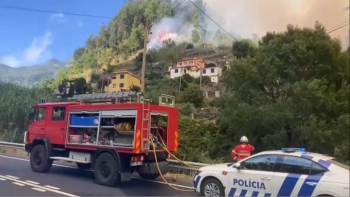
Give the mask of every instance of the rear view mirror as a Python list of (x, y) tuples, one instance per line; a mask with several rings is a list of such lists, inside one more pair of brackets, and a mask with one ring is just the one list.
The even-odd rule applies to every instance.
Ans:
[(34, 113), (35, 115), (34, 111), (35, 113), (35, 108), (31, 108), (29, 115), (29, 123), (32, 123), (34, 120)]
[(240, 163), (236, 163), (232, 166), (235, 168), (239, 170), (240, 168), (241, 170), (241, 164)]

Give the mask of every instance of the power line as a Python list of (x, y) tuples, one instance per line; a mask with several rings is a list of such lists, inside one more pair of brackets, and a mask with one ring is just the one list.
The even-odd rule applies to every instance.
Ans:
[(181, 2), (173, 8), (174, 10), (178, 7), (187, 0), (184, 0)]
[(191, 0), (189, 0), (196, 8), (197, 6), (197, 10), (198, 9), (206, 16), (219, 27), (225, 32), (229, 35), (235, 40), (238, 41), (238, 39), (237, 39), (227, 31), (220, 25), (215, 21), (201, 9)]
[(333, 29), (345, 24), (350, 22), (350, 20), (344, 22), (340, 24), (339, 24), (332, 28)]
[(345, 27), (350, 24), (349, 20), (347, 23), (347, 24), (342, 25), (333, 29), (326, 33), (328, 33), (328, 34), (338, 30)]
[(113, 17), (100, 16), (96, 15), (82, 14), (73, 13), (67, 12), (60, 12), (48, 10), (43, 10), (27, 8), (12, 6), (0, 6), (0, 8), (10, 9), (17, 10), (21, 10), (37, 12), (48, 13), (65, 14), (65, 15), (82, 16), (86, 17), (101, 18), (110, 19)]

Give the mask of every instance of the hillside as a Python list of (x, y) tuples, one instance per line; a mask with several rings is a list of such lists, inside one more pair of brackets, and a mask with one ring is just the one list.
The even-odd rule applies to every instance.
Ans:
[(59, 61), (60, 60), (53, 59), (48, 61), (44, 64), (42, 65), (37, 65), (22, 67), (15, 67), (17, 68), (12, 67), (2, 64), (0, 64), (0, 77), (1, 81), (7, 83), (7, 82), (14, 83), (19, 85), (28, 86), (33, 86), (37, 84), (43, 79), (47, 79), (54, 78), (57, 76), (58, 72), (64, 68), (66, 64)]
[[(98, 35), (91, 35), (86, 42), (85, 46), (77, 49), (73, 55), (75, 62), (67, 71), (63, 71), (50, 86), (52, 88), (59, 86), (65, 79), (84, 78), (89, 83), (96, 76), (107, 74), (116, 69), (123, 68), (129, 69), (136, 73), (140, 71), (141, 67), (143, 43), (144, 43), (144, 27), (146, 23), (149, 28), (150, 33), (148, 39), (148, 52), (147, 63), (160, 65), (164, 71), (170, 66), (172, 66), (185, 55), (185, 48), (190, 42), (194, 47), (199, 49), (207, 45), (204, 43), (210, 43), (212, 47), (216, 48), (224, 44), (230, 46), (233, 40), (226, 34), (220, 31), (208, 29), (203, 21), (204, 15), (194, 6), (191, 3), (185, 2), (178, 6), (179, 2), (175, 2), (171, 0), (151, 0), (147, 1), (139, 0), (130, 0), (124, 6), (110, 22), (108, 25), (102, 24)], [(194, 0), (197, 6), (204, 10), (205, 6), (201, 0)]]

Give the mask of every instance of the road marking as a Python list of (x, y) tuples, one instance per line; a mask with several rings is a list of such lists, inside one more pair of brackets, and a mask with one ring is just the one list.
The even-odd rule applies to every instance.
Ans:
[(20, 186), (25, 186), (25, 184), (15, 182), (11, 182), (14, 184)]
[(5, 181), (7, 179), (0, 178), (1, 181)]
[[(157, 183), (162, 184), (163, 184), (167, 185), (168, 184), (162, 181), (151, 180), (147, 180), (137, 177), (131, 177), (131, 178), (140, 180), (144, 181)], [(8, 156), (2, 155), (0, 155), (0, 157), (11, 159), (23, 161), (27, 161), (27, 162), (30, 160), (26, 159), (20, 158)], [(69, 166), (57, 164), (53, 164), (53, 166), (64, 167), (64, 168), (79, 169), (76, 167)], [(174, 184), (170, 183), (171, 185), (184, 188), (189, 189), (193, 189), (193, 187), (182, 185)], [(89, 171), (93, 171), (91, 170), (86, 170)]]
[(32, 188), (30, 189), (42, 192), (46, 192), (46, 190), (38, 188)]
[[(168, 185), (168, 183), (160, 181), (154, 180), (147, 180), (137, 177), (133, 177), (131, 178), (145, 181), (157, 183), (161, 184)], [(194, 189), (193, 187), (181, 185), (170, 183), (169, 184), (173, 186), (178, 187), (189, 189)]]
[(14, 176), (8, 175), (4, 175), (7, 177), (15, 179), (19, 179), (19, 178)]
[(4, 178), (8, 180), (9, 180), (22, 184), (34, 187), (35, 188), (36, 188), (49, 191), (59, 194), (66, 196), (73, 197), (79, 197), (79, 196), (72, 194), (71, 194), (64, 192), (55, 190), (48, 188), (43, 187), (38, 185), (27, 183), (29, 182), (26, 182), (15, 179), (4, 176), (1, 176), (0, 174), (0, 178)]
[(51, 188), (49, 189), (59, 190), (60, 188), (55, 187), (48, 185), (44, 185), (45, 188)]
[(28, 180), (24, 181), (31, 184), (36, 184), (36, 185), (40, 184), (40, 183)]

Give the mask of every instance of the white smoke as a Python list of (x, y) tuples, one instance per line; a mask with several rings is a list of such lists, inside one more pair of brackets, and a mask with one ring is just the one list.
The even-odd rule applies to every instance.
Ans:
[(174, 17), (170, 18), (164, 18), (159, 21), (159, 22), (152, 26), (150, 30), (151, 34), (150, 36), (150, 40), (147, 47), (150, 49), (156, 48), (155, 49), (162, 47), (162, 41), (169, 39), (173, 40), (174, 42), (178, 43), (190, 40), (192, 35), (188, 32), (191, 32), (194, 28), (192, 24), (187, 22), (183, 21), (180, 16), (176, 15)]
[[(261, 1), (253, 0), (191, 0), (198, 5), (204, 3), (205, 7), (204, 11), (218, 24), (237, 39), (244, 38), (252, 38), (253, 33), (260, 37), (271, 31), (280, 32), (285, 31), (288, 24), (297, 25), (300, 27), (313, 27), (316, 21), (318, 21), (327, 28), (328, 31), (332, 30), (345, 22), (349, 21), (349, 9), (343, 9), (349, 6), (348, 1), (342, 0), (265, 0)], [(178, 11), (175, 17), (163, 19), (153, 26), (152, 33), (155, 34), (168, 30), (173, 30), (172, 35), (168, 38), (174, 38), (174, 42), (186, 40), (190, 42), (193, 28), (192, 24), (184, 23), (183, 18), (186, 18), (186, 15), (191, 15), (197, 9), (189, 0), (185, 0), (176, 10)], [(215, 33), (221, 28), (207, 17), (203, 15), (201, 19), (201, 25), (205, 27), (206, 33), (202, 39), (207, 42), (214, 42), (213, 38)], [(349, 36), (349, 25), (329, 34), (332, 36), (340, 39), (344, 48), (349, 46), (348, 38)], [(153, 35), (150, 40), (149, 46), (156, 47), (162, 42)], [(234, 42), (234, 38), (224, 32), (229, 39)], [(172, 0), (175, 5), (183, 0)]]

